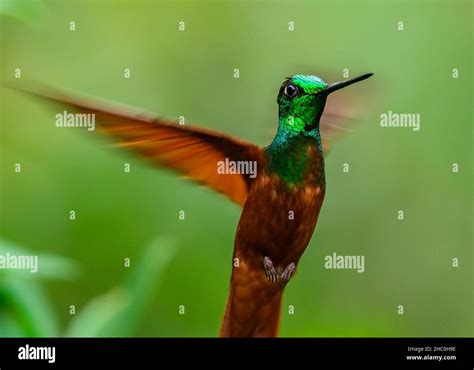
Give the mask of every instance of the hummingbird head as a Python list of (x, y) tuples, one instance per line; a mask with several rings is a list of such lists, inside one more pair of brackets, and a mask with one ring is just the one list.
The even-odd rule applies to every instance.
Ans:
[(280, 89), (277, 100), (279, 107), (279, 129), (283, 130), (293, 135), (297, 135), (301, 133), (313, 133), (319, 129), (319, 122), (325, 106), (327, 96), (331, 93), (349, 85), (364, 80), (373, 74), (368, 73), (349, 80), (328, 84), (319, 77), (311, 75), (295, 75), (286, 79), (283, 83)]

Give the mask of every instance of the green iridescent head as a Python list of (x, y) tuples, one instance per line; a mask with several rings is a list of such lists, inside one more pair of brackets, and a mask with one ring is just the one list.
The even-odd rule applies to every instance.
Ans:
[(277, 101), (279, 105), (279, 131), (285, 131), (290, 137), (302, 133), (308, 133), (312, 136), (319, 128), (319, 121), (323, 112), (326, 102), (327, 96), (333, 92), (351, 84), (366, 79), (373, 74), (366, 74), (355, 78), (332, 84), (328, 84), (319, 77), (310, 75), (295, 75), (284, 81), (280, 89)]
[[(322, 153), (323, 149), (319, 128), (319, 122), (326, 103), (327, 96), (333, 92), (351, 84), (366, 79), (373, 74), (366, 74), (352, 79), (332, 84), (328, 84), (318, 77), (310, 75), (295, 75), (286, 79), (280, 89), (277, 101), (279, 105), (279, 123), (277, 132), (271, 144), (265, 148), (268, 169), (274, 172), (287, 183), (300, 184), (314, 164), (308, 154), (308, 148), (314, 142)], [(319, 183), (324, 183), (324, 165), (319, 162), (319, 176), (313, 178)]]

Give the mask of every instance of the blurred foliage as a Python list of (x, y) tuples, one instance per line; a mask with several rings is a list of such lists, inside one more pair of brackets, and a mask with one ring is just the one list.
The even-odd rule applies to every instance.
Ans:
[(90, 337), (97, 336), (132, 336), (137, 325), (142, 317), (142, 313), (156, 292), (156, 286), (160, 279), (160, 275), (174, 256), (175, 248), (170, 240), (157, 240), (148, 247), (133, 268), (131, 273), (122, 286), (113, 289), (105, 294), (91, 300), (80, 312), (70, 324), (66, 331), (67, 336), (77, 337), (86, 336)]
[(10, 17), (17, 20), (22, 22), (27, 25), (32, 24), (39, 21), (44, 13), (45, 9), (43, 0), (29, 0), (25, 1), (21, 0), (0, 0), (0, 15), (4, 17)]
[[(43, 288), (42, 279), (70, 280), (77, 276), (78, 266), (70, 260), (50, 254), (41, 253), (37, 256), (42, 266), (34, 274), (28, 270), (20, 270), (0, 269), (0, 336), (59, 336), (59, 325), (51, 304), (48, 300)], [(0, 255), (10, 254), (17, 256), (33, 255), (33, 253), (4, 240), (0, 240)]]
[[(173, 257), (176, 250), (174, 244), (171, 240), (160, 239), (155, 241), (146, 248), (137, 262), (128, 267), (131, 271), (122, 283), (101, 296), (94, 298), (82, 307), (76, 307), (70, 323), (62, 330), (57, 316), (43, 288), (41, 279), (54, 279), (72, 281), (78, 276), (79, 268), (77, 264), (66, 258), (45, 254), (38, 255), (39, 265), (38, 271), (33, 273), (28, 270), (0, 269), (0, 337), (16, 337), (20, 336), (43, 337), (64, 335), (74, 337), (123, 336), (132, 335), (143, 314), (144, 309), (154, 294), (162, 273)], [(0, 254), (4, 255), (29, 256), (33, 253), (0, 239)], [(64, 307), (64, 311), (69, 311), (69, 307)]]
[[(342, 69), (349, 68), (351, 76), (374, 71), (375, 77), (330, 97), (328, 110), (356, 93), (360, 125), (336, 144), (326, 162), (327, 193), (315, 235), (301, 261), (297, 274), (286, 289), (283, 306), (281, 336), (468, 336), (473, 334), (472, 195), (472, 2), (390, 1), (119, 1), (46, 1), (12, 0), (0, 21), (0, 80), (12, 81), (15, 68), (22, 69), (22, 79), (34, 79), (149, 110), (173, 119), (183, 115), (189, 121), (264, 145), (270, 141), (276, 127), (276, 95), (283, 78), (294, 73), (317, 73), (330, 82), (342, 79)], [(8, 314), (0, 316), (3, 328), (0, 335), (70, 335), (215, 336), (218, 332), (228, 290), (233, 241), (240, 210), (224, 198), (153, 167), (130, 154), (105, 147), (106, 142), (96, 133), (54, 128), (54, 109), (2, 87), (0, 93), (0, 236), (28, 248), (29, 253), (63, 256), (81, 266), (81, 275), (72, 275), (67, 283), (57, 274), (45, 280), (39, 275), (14, 278), (2, 272), (2, 307), (8, 306)], [(144, 277), (123, 276), (123, 259), (139, 260), (144, 252), (143, 246), (163, 235), (172, 235), (180, 247), (171, 269), (154, 276), (152, 265), (162, 266), (156, 256), (143, 263)], [(389, 111), (422, 114), (421, 131), (379, 128), (380, 114)], [(365, 256), (366, 272), (324, 270), (324, 256), (334, 253)], [(72, 303), (80, 308), (73, 324), (67, 309)], [(406, 211), (403, 223), (396, 219), (398, 209)], [(131, 79), (123, 79), (123, 68), (131, 68)], [(160, 294), (154, 293), (153, 280), (160, 281)], [(78, 214), (74, 222), (67, 218), (71, 208)], [(186, 22), (186, 32), (177, 31), (180, 20)], [(350, 163), (350, 173), (342, 173), (342, 163)], [(186, 221), (178, 220), (178, 211), (186, 210)], [(397, 315), (397, 305), (405, 305), (405, 315)], [(178, 315), (178, 305), (186, 305), (186, 315)], [(131, 163), (131, 173), (123, 173), (124, 162)], [(459, 163), (460, 173), (452, 174), (453, 162)], [(295, 31), (288, 32), (288, 21), (295, 21)], [(233, 78), (233, 68), (240, 68), (240, 79)], [(129, 314), (132, 323), (116, 323)], [(15, 163), (21, 163), (22, 173), (13, 172)], [(286, 313), (289, 304), (295, 306), (295, 315)], [(69, 31), (69, 21), (76, 21), (76, 31)], [(452, 68), (459, 69), (459, 78), (452, 79)], [(452, 268), (453, 257), (459, 258), (459, 268)], [(68, 270), (61, 264), (47, 270)], [(402, 19), (405, 31), (396, 30)]]

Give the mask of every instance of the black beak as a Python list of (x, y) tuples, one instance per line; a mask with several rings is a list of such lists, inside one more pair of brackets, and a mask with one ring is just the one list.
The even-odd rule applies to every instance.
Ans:
[(333, 92), (343, 88), (352, 84), (366, 79), (372, 76), (374, 74), (372, 73), (367, 73), (357, 77), (343, 81), (334, 83), (329, 85), (322, 93), (328, 95)]

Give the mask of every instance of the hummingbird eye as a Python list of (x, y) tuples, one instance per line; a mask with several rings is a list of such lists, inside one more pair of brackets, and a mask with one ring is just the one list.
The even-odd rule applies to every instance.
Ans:
[(287, 97), (291, 98), (295, 97), (298, 93), (298, 88), (295, 86), (291, 84), (289, 84), (285, 86), (284, 93)]

